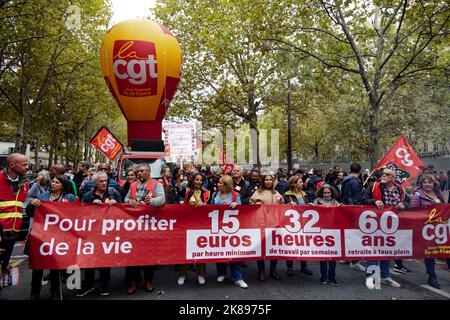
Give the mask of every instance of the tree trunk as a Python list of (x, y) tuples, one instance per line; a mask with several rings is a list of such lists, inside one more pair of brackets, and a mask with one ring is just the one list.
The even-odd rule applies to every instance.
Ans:
[(73, 162), (75, 166), (77, 164), (79, 160), (78, 156), (80, 152), (80, 137), (78, 134), (76, 141), (76, 146), (75, 155), (73, 157)]
[(86, 126), (84, 138), (84, 160), (88, 162), (91, 157), (90, 151), (89, 148), (88, 133), (87, 124)]
[(35, 143), (35, 149), (34, 154), (35, 162), (35, 166), (38, 171), (40, 170), (39, 163), (39, 159), (40, 141), (39, 134), (37, 134), (37, 137)]
[(317, 143), (315, 143), (314, 147), (313, 145), (314, 156), (314, 160), (317, 161), (318, 161), (319, 157), (319, 144)]
[(53, 164), (53, 152), (54, 154), (53, 149), (51, 145), (49, 152), (48, 161), (48, 168), (50, 168)]
[(369, 116), (370, 122), (370, 139), (368, 151), (369, 157), (370, 167), (373, 169), (376, 165), (378, 161), (379, 157), (379, 133), (377, 124), (378, 120), (378, 105), (374, 104), (371, 104), (371, 111)]
[(22, 112), (20, 113), (19, 114), (18, 125), (17, 127), (15, 143), (15, 152), (20, 152), (22, 148), (24, 133), (25, 116), (23, 112)]
[(252, 141), (251, 145), (255, 147), (251, 150), (254, 152), (256, 152), (256, 165), (259, 170), (261, 167), (260, 157), (259, 150), (259, 135), (260, 135), (259, 131), (257, 127), (256, 117), (255, 115), (254, 120), (256, 120), (249, 123), (250, 127), (250, 129), (254, 130), (256, 133), (256, 141)]

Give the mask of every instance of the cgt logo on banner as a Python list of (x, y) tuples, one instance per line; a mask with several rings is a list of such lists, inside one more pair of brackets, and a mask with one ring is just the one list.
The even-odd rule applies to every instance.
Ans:
[(404, 136), (400, 136), (400, 138), (396, 142), (389, 150), (383, 158), (377, 165), (373, 170), (378, 170), (384, 168), (388, 168), (395, 171), (397, 175), (396, 178), (396, 183), (401, 186), (407, 186), (420, 172), (424, 165), (412, 148)]
[(75, 264), (82, 268), (174, 264), (182, 264), (198, 262), (220, 262), (271, 259), (290, 260), (388, 260), (397, 258), (414, 259), (450, 257), (450, 204), (441, 204), (428, 208), (397, 211), (390, 207), (379, 211), (373, 206), (356, 206), (326, 207), (271, 205), (243, 205), (233, 209), (226, 206), (208, 205), (197, 208), (181, 205), (167, 205), (161, 208), (139, 205), (136, 209), (122, 203), (112, 206), (91, 204), (43, 202), (36, 213), (31, 236), (30, 257), (32, 269), (62, 269)]
[(123, 149), (124, 147), (114, 136), (106, 127), (102, 127), (91, 140), (91, 144), (96, 148), (100, 150), (103, 154), (111, 160), (114, 160), (117, 156)]
[(414, 161), (410, 158), (412, 157), (411, 155), (405, 148), (401, 147), (402, 148), (398, 148), (395, 152), (395, 156), (396, 154), (397, 158), (401, 159), (401, 163), (405, 166), (407, 167), (411, 167), (414, 163)]
[(152, 42), (137, 40), (117, 40), (114, 44), (113, 68), (116, 81), (120, 94), (125, 96), (136, 97), (151, 96), (157, 94), (157, 89), (158, 71), (155, 44)]
[(441, 217), (436, 217), (437, 213), (437, 209), (432, 209), (427, 218), (422, 229), (422, 236), (425, 240), (434, 242), (435, 245), (425, 248), (425, 254), (450, 254), (450, 246), (442, 246), (448, 242), (450, 234), (450, 220), (445, 220)]

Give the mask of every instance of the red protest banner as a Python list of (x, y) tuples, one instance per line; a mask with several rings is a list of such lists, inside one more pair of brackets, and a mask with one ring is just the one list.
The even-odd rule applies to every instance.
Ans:
[(379, 260), (396, 258), (419, 259), (426, 257), (441, 258), (450, 257), (450, 204), (441, 204), (429, 208), (398, 211), (388, 208), (379, 211), (373, 206), (345, 206), (328, 208), (324, 207), (272, 205), (246, 205), (231, 209), (226, 206), (209, 205), (193, 209), (189, 206), (169, 205), (157, 209), (143, 204), (134, 209), (126, 205), (104, 205), (52, 202), (43, 201), (41, 206), (37, 208), (33, 224), (30, 249), (30, 265), (36, 269), (63, 269), (73, 265), (83, 268), (170, 264), (268, 259), (293, 260)]
[(30, 263), (33, 269), (61, 269), (76, 265), (82, 268), (142, 265), (176, 264), (201, 262), (237, 261), (267, 259), (294, 260), (362, 260), (442, 258), (450, 258), (450, 205), (442, 204), (424, 209), (415, 209), (399, 211), (389, 208), (378, 210), (373, 206), (352, 206), (330, 207), (271, 205), (243, 205), (231, 210), (228, 206), (208, 205), (197, 208), (180, 205), (167, 205), (161, 208), (153, 208), (144, 204), (134, 208), (121, 204), (116, 206), (54, 202), (42, 202), (35, 215), (30, 246)]
[(396, 183), (404, 188), (417, 177), (424, 165), (403, 135), (397, 140), (397, 141), (389, 150), (383, 158), (377, 165), (375, 168), (376, 171), (382, 168), (388, 168), (396, 172)]
[(114, 160), (117, 156), (123, 149), (124, 147), (106, 127), (102, 127), (91, 140), (91, 144), (96, 148), (100, 150), (103, 154), (111, 160)]

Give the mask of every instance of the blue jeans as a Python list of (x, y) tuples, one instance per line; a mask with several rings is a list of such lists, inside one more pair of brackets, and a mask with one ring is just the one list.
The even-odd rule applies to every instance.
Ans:
[(321, 280), (327, 280), (325, 279), (331, 280), (335, 280), (336, 276), (335, 269), (336, 271), (336, 261), (320, 261), (320, 268), (321, 276)]
[[(233, 281), (236, 281), (243, 280), (243, 273), (242, 266), (240, 262), (230, 262), (229, 264)], [(217, 263), (216, 265), (217, 271), (217, 275), (220, 276), (227, 276), (227, 263)]]
[(374, 265), (378, 265), (379, 262), (381, 279), (384, 279), (389, 278), (389, 270), (390, 262), (389, 260), (375, 261), (377, 260), (373, 261), (367, 261), (366, 264), (366, 277), (369, 277), (373, 274), (369, 274), (367, 270), (369, 266)]

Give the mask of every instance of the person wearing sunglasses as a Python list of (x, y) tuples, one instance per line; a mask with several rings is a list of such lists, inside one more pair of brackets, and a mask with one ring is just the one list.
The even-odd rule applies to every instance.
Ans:
[[(391, 206), (398, 210), (402, 210), (408, 207), (409, 203), (409, 199), (400, 187), (395, 184), (396, 173), (392, 170), (385, 168), (383, 171), (380, 181), (373, 184), (372, 188), (367, 188), (363, 197), (364, 204), (371, 205), (375, 205), (379, 210), (383, 210), (386, 206)], [(385, 260), (380, 262), (379, 260), (381, 275), (381, 282), (390, 286), (399, 288), (401, 285), (389, 277), (389, 270), (390, 260)], [(374, 280), (371, 274), (367, 273), (368, 266), (377, 265), (378, 261), (367, 261), (366, 270), (366, 285), (368, 289), (374, 289), (375, 287)], [(396, 267), (404, 267), (397, 264), (401, 264), (401, 260), (396, 260)]]

